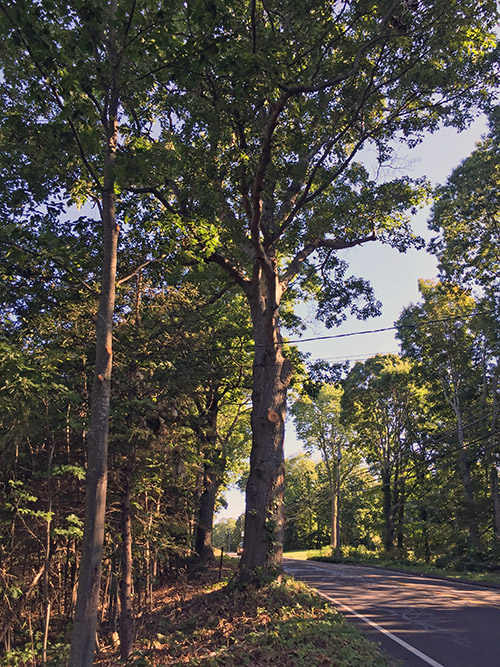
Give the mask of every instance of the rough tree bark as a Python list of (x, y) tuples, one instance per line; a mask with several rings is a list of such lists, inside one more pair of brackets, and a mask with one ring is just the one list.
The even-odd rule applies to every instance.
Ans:
[(251, 421), (252, 427), (252, 447), (250, 461), (250, 473), (246, 490), (246, 502), (244, 548), (240, 564), (240, 576), (242, 580), (253, 576), (252, 572), (259, 567), (271, 576), (280, 575), (282, 567), (284, 524), (283, 496), (284, 492), (284, 457), (283, 446), (287, 388), (291, 378), (291, 362), (283, 357), (281, 337), (278, 320), (278, 311), (282, 289), (276, 273), (260, 269), (258, 277), (246, 291), (251, 311), (255, 349), (253, 368), (252, 409)]

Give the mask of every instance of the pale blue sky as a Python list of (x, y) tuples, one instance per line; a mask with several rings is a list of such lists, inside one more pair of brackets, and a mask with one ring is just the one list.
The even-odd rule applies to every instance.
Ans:
[[(383, 304), (381, 316), (363, 322), (350, 318), (341, 326), (333, 330), (327, 330), (319, 323), (313, 320), (314, 308), (305, 306), (303, 312), (308, 324), (303, 336), (305, 338), (391, 327), (404, 307), (419, 300), (418, 278), (431, 279), (436, 277), (436, 262), (434, 257), (425, 252), (412, 250), (402, 254), (386, 245), (370, 244), (344, 251), (341, 257), (350, 263), (350, 273), (368, 279), (374, 287), (376, 296)], [(434, 185), (444, 182), (456, 166), (474, 150), (476, 143), (487, 130), (486, 118), (481, 117), (467, 130), (461, 133), (451, 128), (446, 128), (426, 137), (422, 143), (410, 151), (402, 145), (399, 149), (396, 161), (399, 170), (413, 177), (426, 176)], [(311, 353), (311, 357), (337, 361), (363, 359), (378, 353), (398, 352), (398, 347), (393, 331), (380, 333), (298, 343), (300, 351)], [(237, 517), (244, 511), (244, 496), (237, 490), (231, 490), (226, 495), (228, 508), (219, 512), (216, 518)], [(300, 451), (302, 445), (296, 438), (292, 423), (286, 422), (285, 452), (288, 457)], [(429, 212), (428, 207), (413, 217), (413, 230), (427, 239), (431, 237), (426, 225)]]

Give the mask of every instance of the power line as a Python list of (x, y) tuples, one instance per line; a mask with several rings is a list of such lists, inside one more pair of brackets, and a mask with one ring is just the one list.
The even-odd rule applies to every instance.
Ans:
[(361, 331), (348, 332), (340, 334), (336, 334), (325, 336), (321, 336), (291, 340), (287, 340), (286, 343), (298, 344), (304, 342), (309, 342), (350, 337), (360, 335), (365, 335), (385, 332), (397, 330), (401, 328), (416, 328), (423, 327), (435, 324), (464, 319), (464, 320), (484, 315), (490, 314), (494, 311), (492, 310), (473, 313), (469, 315), (460, 315), (432, 320), (428, 320), (424, 322), (407, 324), (401, 324), (398, 326), (387, 327), (376, 329)]

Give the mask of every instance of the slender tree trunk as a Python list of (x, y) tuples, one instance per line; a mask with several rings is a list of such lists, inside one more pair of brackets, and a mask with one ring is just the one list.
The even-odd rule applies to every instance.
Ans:
[(45, 665), (47, 660), (47, 652), (48, 638), (51, 614), (51, 605), (49, 585), (49, 572), (51, 557), (52, 538), (51, 533), (52, 497), (53, 493), (52, 484), (52, 465), (55, 447), (55, 442), (51, 431), (48, 424), (48, 414), (47, 417), (47, 430), (49, 434), (50, 443), (47, 467), (47, 490), (48, 500), (45, 545), (44, 559), (45, 565), (43, 579), (44, 617), (44, 627), (42, 639), (42, 664)]
[(490, 477), (493, 501), (494, 517), (494, 535), (496, 543), (500, 543), (500, 500), (499, 479), (497, 466), (493, 463), (490, 469)]
[[(338, 481), (338, 474), (335, 479), (331, 462), (325, 449), (322, 449), (322, 458), (327, 474), (328, 484), (330, 495), (330, 504), (331, 508), (330, 513), (330, 545), (332, 548), (332, 552), (337, 555), (338, 541), (338, 527), (337, 523), (338, 515), (338, 496), (336, 484)], [(338, 472), (336, 468), (336, 474)]]
[(476, 508), (470, 471), (471, 465), (465, 443), (465, 439), (461, 406), (457, 404), (456, 412), (459, 454), (459, 460), (464, 498), (465, 520), (471, 542), (474, 546), (479, 547), (481, 543), (479, 530), (476, 519)]
[(126, 661), (132, 652), (134, 639), (134, 623), (132, 605), (132, 535), (131, 512), (131, 484), (128, 471), (125, 471), (121, 521), (122, 547), (120, 591), (120, 601), (121, 605), (120, 614), (120, 655), (122, 660)]
[(105, 156), (103, 189), (101, 202), (103, 237), (103, 265), (100, 296), (96, 327), (96, 366), (91, 401), (90, 427), (88, 437), (85, 517), (79, 583), (69, 662), (69, 667), (92, 667), (94, 656), (105, 521), (107, 478), (107, 455), (112, 359), (112, 322), (114, 309), (118, 238), (119, 232), (115, 214), (114, 167), (118, 135), (117, 106), (117, 92), (112, 90), (110, 112), (106, 128), (107, 142)]
[(384, 527), (383, 540), (385, 552), (392, 555), (394, 543), (394, 532), (393, 507), (390, 474), (384, 471), (382, 475), (383, 510), (384, 522)]
[(400, 498), (398, 506), (397, 523), (397, 544), (398, 554), (402, 556), (404, 549), (404, 523), (405, 505), (405, 501), (403, 493)]
[(422, 529), (424, 544), (424, 558), (426, 563), (430, 562), (431, 555), (429, 535), (428, 516), (427, 510), (425, 507), (421, 507), (420, 512), (420, 516), (422, 523)]
[(337, 493), (335, 487), (331, 491), (331, 543), (332, 551), (337, 555), (338, 543), (337, 523), (338, 515), (338, 502)]
[(336, 482), (335, 495), (336, 499), (335, 516), (335, 556), (340, 558), (341, 554), (340, 527), (340, 490), (341, 478), (340, 471), (341, 461), (341, 457), (340, 444), (338, 447), (336, 465)]
[(110, 583), (109, 598), (107, 614), (107, 621), (110, 633), (113, 637), (117, 635), (117, 614), (118, 608), (117, 595), (118, 591), (117, 578), (117, 564), (116, 547), (111, 556), (110, 569)]
[(492, 409), (490, 433), (490, 442), (487, 454), (487, 459), (489, 470), (493, 511), (493, 529), (495, 542), (500, 544), (500, 497), (498, 469), (496, 459), (496, 448), (497, 438), (496, 432), (497, 426), (497, 396), (498, 374), (498, 368), (495, 368), (492, 380)]
[(291, 375), (291, 362), (283, 357), (281, 336), (277, 317), (280, 294), (280, 286), (276, 275), (264, 277), (261, 272), (259, 280), (255, 280), (247, 290), (252, 317), (255, 352), (253, 367), (252, 414), (252, 447), (250, 459), (250, 473), (246, 490), (246, 502), (244, 548), (240, 564), (240, 580), (253, 579), (256, 568), (270, 576), (280, 576), (282, 569), (284, 526), (284, 459), (283, 444), (287, 389)]

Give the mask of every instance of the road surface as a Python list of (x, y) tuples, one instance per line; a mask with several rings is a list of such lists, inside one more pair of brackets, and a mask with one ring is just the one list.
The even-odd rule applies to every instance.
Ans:
[(285, 559), (285, 570), (317, 590), (353, 622), (372, 640), (380, 643), (383, 650), (406, 667), (422, 667), (427, 664), (436, 667), (500, 667), (500, 590), (486, 588), (375, 568), (289, 559)]

